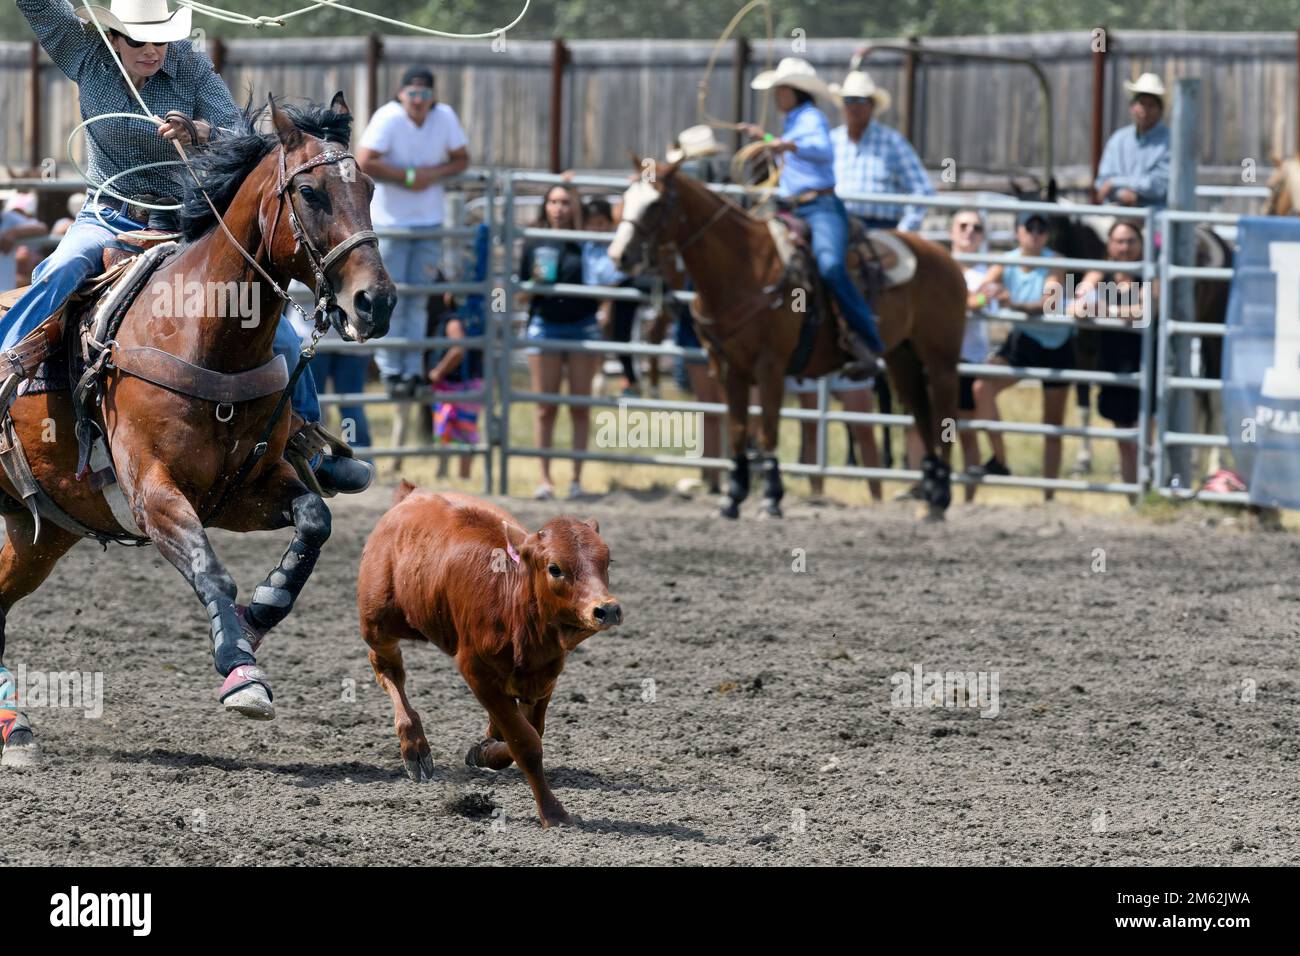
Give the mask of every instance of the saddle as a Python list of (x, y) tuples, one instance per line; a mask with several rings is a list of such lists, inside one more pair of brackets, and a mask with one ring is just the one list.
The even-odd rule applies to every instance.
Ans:
[[(104, 253), (105, 271), (81, 284), (65, 304), (0, 359), (0, 464), (21, 496), (39, 531), (42, 514), (67, 531), (99, 541), (138, 545), (149, 542), (135, 522), (115, 475), (100, 406), (104, 376), (111, 368), (175, 391), (217, 403), (219, 418), (222, 407), (283, 391), (290, 379), (284, 357), (276, 356), (262, 366), (240, 373), (221, 373), (192, 364), (162, 350), (144, 346), (124, 347), (114, 340), (127, 312), (159, 266), (180, 247), (165, 234), (144, 230), (120, 235)], [(60, 508), (36, 481), (10, 416), (11, 401), (18, 395), (71, 389), (78, 446), (77, 480), (87, 479), (103, 494), (121, 530), (108, 533), (85, 526)], [(0, 318), (24, 292), (25, 288), (0, 294)]]
[[(797, 376), (806, 367), (820, 323), (828, 317), (835, 322), (842, 344), (851, 333), (824, 284), (812, 255), (809, 225), (791, 211), (781, 210), (768, 221), (768, 227), (789, 284), (809, 290), (810, 297), (798, 345), (787, 373)], [(850, 233), (846, 257), (846, 268), (868, 304), (876, 312), (883, 292), (910, 281), (915, 275), (917, 267), (916, 255), (895, 232), (886, 230), (869, 230), (856, 218), (850, 216)]]

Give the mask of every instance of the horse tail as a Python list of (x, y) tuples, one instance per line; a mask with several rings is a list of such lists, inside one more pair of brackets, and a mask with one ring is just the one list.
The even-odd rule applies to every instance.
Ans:
[(416, 490), (416, 486), (406, 479), (402, 479), (394, 490), (393, 504), (396, 505), (402, 502), (411, 492)]

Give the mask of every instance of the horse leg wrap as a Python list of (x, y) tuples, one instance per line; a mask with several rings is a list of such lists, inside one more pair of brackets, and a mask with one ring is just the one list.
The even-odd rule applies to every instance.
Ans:
[(923, 472), (922, 489), (926, 502), (941, 509), (947, 509), (951, 502), (951, 468), (936, 456), (925, 456), (922, 467)]
[(321, 550), (331, 531), (330, 513), (321, 498), (313, 493), (298, 497), (293, 503), (295, 536), (282, 556), (279, 563), (264, 582), (255, 588), (247, 613), (249, 619), (260, 631), (268, 630), (282, 621), (289, 613), (312, 572)]
[(209, 615), (214, 664), (218, 673), (224, 676), (240, 664), (255, 664), (252, 648), (240, 624), (233, 601), (229, 597), (208, 602), (205, 607)]
[(765, 485), (765, 499), (772, 502), (778, 502), (784, 497), (784, 489), (779, 467), (779, 461), (773, 456), (762, 459), (762, 466)]
[(742, 454), (734, 459), (728, 479), (728, 496), (732, 502), (738, 504), (744, 501), (748, 496), (750, 483), (749, 464), (747, 456)]

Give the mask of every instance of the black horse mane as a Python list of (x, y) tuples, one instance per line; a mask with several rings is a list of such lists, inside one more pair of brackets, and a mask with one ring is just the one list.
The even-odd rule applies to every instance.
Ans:
[[(247, 175), (280, 142), (274, 133), (261, 133), (255, 127), (269, 107), (253, 108), (251, 102), (241, 111), (240, 129), (217, 132), (207, 145), (196, 151), (191, 160), (195, 172), (214, 205), (224, 214)], [(302, 105), (284, 104), (280, 107), (298, 129), (305, 133), (346, 147), (350, 140), (352, 115), (335, 113), (329, 106), (307, 103)], [(182, 170), (182, 208), (179, 212), (180, 228), (186, 242), (200, 238), (216, 224), (216, 218), (194, 178), (188, 171)]]

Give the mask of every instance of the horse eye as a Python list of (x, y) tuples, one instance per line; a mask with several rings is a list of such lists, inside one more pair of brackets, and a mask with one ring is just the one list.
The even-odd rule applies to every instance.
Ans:
[(298, 188), (300, 193), (307, 201), (313, 201), (316, 197), (316, 193), (312, 187), (304, 184)]
[(559, 578), (563, 576), (562, 569), (557, 564), (551, 563), (548, 567), (548, 571), (553, 578)]

